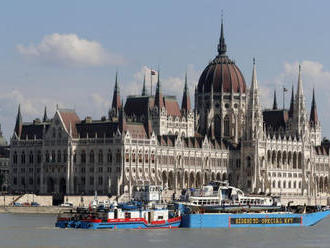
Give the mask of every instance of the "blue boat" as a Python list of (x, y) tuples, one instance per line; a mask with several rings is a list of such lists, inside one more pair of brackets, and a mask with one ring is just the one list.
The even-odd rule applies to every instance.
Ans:
[(330, 214), (330, 210), (321, 211), (310, 213), (303, 213), (299, 214), (286, 212), (268, 213), (244, 213), (240, 214), (232, 213), (208, 213), (188, 214), (183, 214), (180, 228), (181, 227), (186, 228), (233, 228), (256, 227), (267, 227), (300, 226), (311, 226), (316, 224), (320, 221), (325, 218)]
[(136, 200), (125, 203), (115, 203), (108, 207), (103, 204), (99, 205), (96, 196), (92, 205), (91, 203), (89, 209), (79, 209), (73, 210), (59, 214), (55, 226), (61, 228), (103, 229), (139, 229), (178, 228), (181, 223), (181, 218), (177, 209), (169, 208), (167, 204), (160, 203), (161, 186), (148, 185), (144, 186), (136, 187), (134, 199)]
[(61, 228), (70, 228), (93, 229), (153, 229), (168, 228), (170, 229), (179, 227), (181, 223), (181, 217), (176, 215), (170, 210), (166, 208), (154, 209), (133, 209), (127, 210), (116, 207), (105, 212), (92, 212), (64, 213), (59, 215), (55, 226)]

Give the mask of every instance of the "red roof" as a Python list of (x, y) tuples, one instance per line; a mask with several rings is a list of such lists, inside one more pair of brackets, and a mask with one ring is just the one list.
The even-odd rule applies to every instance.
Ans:
[(72, 135), (73, 137), (77, 137), (78, 135), (76, 125), (78, 123), (80, 123), (80, 119), (74, 110), (65, 109), (62, 109), (58, 110), (60, 116), (64, 124), (67, 131), (70, 132), (70, 124), (71, 122)]

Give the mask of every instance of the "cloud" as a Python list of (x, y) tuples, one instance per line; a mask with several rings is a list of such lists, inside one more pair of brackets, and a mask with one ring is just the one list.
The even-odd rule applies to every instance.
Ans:
[(17, 45), (17, 49), (19, 53), (27, 57), (43, 62), (71, 66), (101, 66), (107, 64), (118, 65), (124, 63), (124, 59), (121, 56), (110, 53), (103, 48), (101, 44), (95, 41), (90, 41), (86, 39), (79, 38), (76, 34), (63, 34), (53, 33), (55, 34), (45, 35), (39, 44), (32, 44), (28, 46), (22, 45)]
[[(108, 111), (112, 103), (111, 100), (110, 102), (112, 96), (103, 96), (98, 93), (92, 93), (89, 98), (90, 98), (90, 100), (88, 104), (90, 106), (86, 106), (84, 107), (85, 111), (86, 109), (93, 113), (93, 117), (95, 118), (99, 118), (103, 116), (107, 116)], [(85, 114), (87, 113), (82, 113)]]

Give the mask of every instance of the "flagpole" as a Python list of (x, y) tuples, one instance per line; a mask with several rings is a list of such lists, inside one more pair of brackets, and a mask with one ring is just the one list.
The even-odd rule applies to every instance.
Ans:
[(283, 85), (283, 111), (285, 108), (285, 97), (284, 96), (285, 92), (285, 88)]
[(152, 69), (151, 67), (150, 74), (150, 80), (151, 84), (150, 82), (151, 86), (150, 85), (151, 88), (150, 94), (152, 97)]

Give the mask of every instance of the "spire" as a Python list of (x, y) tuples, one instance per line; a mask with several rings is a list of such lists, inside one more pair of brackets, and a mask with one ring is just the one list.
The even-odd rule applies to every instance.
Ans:
[(255, 58), (253, 58), (253, 71), (252, 76), (251, 87), (250, 92), (253, 93), (253, 91), (257, 90), (258, 88), (257, 78), (256, 67), (255, 62)]
[(182, 102), (182, 107), (181, 105), (182, 111), (183, 109), (186, 113), (190, 112), (191, 108), (191, 104), (190, 100), (189, 91), (187, 80), (187, 73), (186, 71), (185, 78), (185, 82), (183, 95)]
[(310, 116), (310, 120), (311, 126), (315, 127), (318, 123), (319, 122), (318, 118), (317, 109), (315, 98), (315, 92), (313, 87), (313, 93), (311, 109)]
[(225, 42), (224, 34), (223, 21), (223, 16), (221, 16), (221, 31), (218, 47), (218, 51), (219, 55), (225, 55), (227, 50), (227, 48)]
[(274, 97), (273, 106), (273, 110), (277, 110), (278, 109), (277, 104), (276, 91), (275, 89), (274, 92)]
[(45, 105), (44, 111), (43, 122), (47, 122), (48, 118), (47, 113), (47, 108)]
[(291, 118), (293, 117), (294, 109), (294, 87), (292, 84), (292, 91), (290, 105), (289, 113), (289, 117)]
[(247, 140), (255, 139), (261, 135), (262, 135), (263, 124), (263, 120), (260, 103), (259, 98), (258, 89), (258, 85), (256, 67), (255, 58), (253, 58), (253, 67), (251, 83), (249, 95), (248, 107), (246, 115), (247, 119), (246, 120), (246, 125), (245, 136)]
[(14, 131), (18, 137), (20, 137), (22, 132), (22, 117), (20, 109), (20, 105), (19, 103), (18, 110), (18, 111), (16, 119), (15, 129)]
[(301, 72), (301, 66), (299, 63), (299, 67), (298, 82), (298, 86), (297, 91), (298, 97), (304, 96), (303, 95), (303, 89), (302, 85)]
[(147, 95), (145, 82), (146, 80), (145, 73), (144, 76), (143, 83), (142, 96), (146, 96)]
[(156, 89), (155, 100), (155, 106), (157, 106), (159, 110), (163, 107), (164, 107), (163, 97), (161, 91), (160, 75), (160, 71), (158, 69), (158, 77)]
[(120, 97), (120, 90), (118, 84), (118, 72), (116, 72), (115, 81), (115, 83), (113, 95), (112, 104), (111, 108), (109, 112), (109, 119), (114, 116), (118, 116), (119, 110), (121, 106)]

